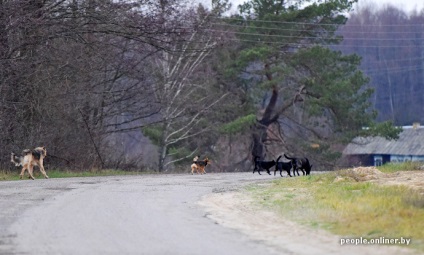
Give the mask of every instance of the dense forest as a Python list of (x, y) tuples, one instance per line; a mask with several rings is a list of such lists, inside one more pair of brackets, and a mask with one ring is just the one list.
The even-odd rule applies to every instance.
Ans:
[[(394, 139), (400, 131), (391, 125), (421, 121), (423, 114), (418, 111), (422, 96), (422, 39), (417, 24), (423, 24), (423, 14), (408, 15), (394, 8), (378, 10), (362, 9), (352, 13), (355, 1), (333, 0), (304, 5), (305, 1), (249, 0), (238, 7), (239, 14), (225, 15), (231, 6), (228, 0), (213, 0), (211, 9), (185, 1), (146, 0), (140, 1), (78, 0), (24, 0), (20, 1), (0, 1), (0, 154), (0, 169), (14, 170), (9, 153), (39, 146), (47, 146), (47, 168), (79, 170), (111, 168), (164, 171), (188, 171), (188, 164), (195, 155), (207, 156), (212, 160), (211, 171), (250, 171), (253, 156), (272, 160), (283, 153), (294, 156), (307, 155), (319, 170), (336, 166), (342, 146), (358, 135), (382, 135)], [(414, 28), (405, 27), (409, 22)]]
[(377, 121), (389, 120), (398, 125), (411, 125), (415, 122), (424, 123), (424, 112), (422, 111), (424, 102), (424, 10), (408, 13), (396, 7), (388, 5), (379, 8), (372, 5), (366, 5), (351, 14), (347, 23), (338, 30), (345, 40), (333, 49), (338, 49), (347, 54), (354, 53), (362, 56), (361, 69), (370, 79), (369, 85), (376, 90), (371, 98), (372, 105), (378, 112)]

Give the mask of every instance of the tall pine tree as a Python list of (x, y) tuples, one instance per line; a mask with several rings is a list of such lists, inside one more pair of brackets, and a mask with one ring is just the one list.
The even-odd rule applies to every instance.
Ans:
[[(254, 101), (259, 109), (256, 114), (256, 122), (251, 126), (252, 144), (251, 149), (252, 159), (255, 155), (266, 159), (269, 145), (278, 140), (277, 147), (286, 152), (297, 154), (308, 154), (315, 153), (316, 158), (328, 163), (332, 162), (340, 155), (334, 145), (348, 141), (353, 137), (363, 133), (362, 127), (371, 126), (367, 133), (381, 134), (382, 126), (386, 128), (389, 137), (396, 137), (399, 131), (384, 123), (380, 125), (374, 123), (376, 113), (370, 109), (369, 98), (373, 91), (367, 87), (368, 79), (357, 69), (361, 59), (355, 55), (344, 56), (339, 52), (330, 50), (328, 46), (339, 42), (343, 39), (335, 34), (336, 29), (348, 20), (343, 14), (349, 11), (355, 1), (337, 0), (308, 4), (308, 1), (297, 1), (251, 0), (239, 6), (240, 15), (227, 18), (228, 25), (235, 29), (234, 33), (241, 44), (238, 56), (231, 64), (231, 74), (237, 73), (243, 86), (249, 87)], [(297, 130), (288, 137), (281, 133), (281, 123)], [(251, 115), (252, 111), (245, 114)]]

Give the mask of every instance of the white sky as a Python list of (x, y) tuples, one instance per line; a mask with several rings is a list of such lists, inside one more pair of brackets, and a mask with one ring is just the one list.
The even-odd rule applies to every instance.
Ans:
[[(359, 0), (358, 3), (359, 6), (364, 5), (362, 4), (374, 3), (378, 6), (381, 6), (387, 4), (391, 4), (404, 10), (409, 12), (415, 9), (419, 11), (423, 10), (424, 6), (424, 0)], [(237, 10), (237, 6), (242, 3), (246, 1), (247, 0), (230, 0), (233, 4), (233, 8), (234, 12)], [(209, 7), (211, 1), (209, 0), (198, 0), (198, 1), (203, 3), (207, 6)]]
[(357, 5), (362, 6), (360, 5), (370, 3), (374, 3), (378, 6), (387, 5), (385, 4), (390, 4), (397, 7), (409, 12), (415, 10), (419, 12), (424, 8), (424, 0), (359, 0)]

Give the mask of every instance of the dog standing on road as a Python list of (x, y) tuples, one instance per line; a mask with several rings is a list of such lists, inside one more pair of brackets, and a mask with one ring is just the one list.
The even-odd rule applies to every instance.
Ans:
[(309, 161), (306, 157), (302, 158), (293, 158), (289, 157), (284, 154), (284, 155), (287, 159), (291, 160), (293, 167), (293, 174), (296, 176), (295, 170), (296, 171), (298, 176), (299, 176), (299, 174), (298, 170), (301, 170), (304, 176), (306, 171), (306, 175), (309, 175), (311, 171), (312, 166)]
[(281, 155), (277, 158), (274, 172), (274, 176), (276, 175), (276, 171), (279, 170), (280, 172), (280, 176), (283, 177), (282, 174), (282, 170), (285, 170), (288, 174), (291, 178), (292, 177), (290, 173), (291, 170), (293, 166), (292, 161), (286, 162), (279, 162), (279, 160), (281, 157)]
[(27, 149), (23, 150), (22, 155), (20, 156), (15, 155), (12, 151), (11, 156), (11, 162), (15, 164), (17, 166), (22, 166), (22, 169), (20, 175), (20, 179), (23, 179), (23, 177), (25, 170), (27, 170), (29, 174), (29, 179), (30, 177), (33, 181), (35, 179), (33, 175), (33, 168), (34, 166), (38, 166), (41, 172), (47, 180), (49, 178), (46, 173), (43, 165), (43, 161), (44, 159), (47, 155), (46, 148), (44, 147), (38, 147), (32, 150)]
[(197, 166), (197, 164), (196, 164), (200, 156), (198, 155), (194, 157), (193, 160), (193, 164), (191, 165), (192, 175), (196, 169), (197, 173), (199, 173)]
[(262, 161), (258, 160), (261, 158), (259, 156), (255, 156), (255, 166), (253, 172), (254, 174), (256, 170), (261, 176), (260, 170), (266, 170), (269, 175), (271, 175), (270, 171), (269, 169), (273, 167), (276, 163), (274, 160), (270, 161)]
[(206, 174), (205, 167), (209, 164), (210, 166), (210, 161), (207, 157), (202, 161), (197, 161), (197, 167), (200, 171), (201, 174)]
[(205, 168), (209, 163), (210, 165), (210, 161), (207, 157), (203, 160), (198, 160), (199, 156), (198, 156), (193, 159), (193, 164), (191, 166), (192, 174), (194, 174), (195, 169), (198, 174), (200, 170), (200, 174), (206, 174)]

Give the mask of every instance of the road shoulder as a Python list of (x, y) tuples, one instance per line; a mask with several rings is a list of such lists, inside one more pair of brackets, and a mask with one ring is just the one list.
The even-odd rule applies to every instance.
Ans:
[(319, 229), (312, 229), (293, 222), (278, 215), (277, 213), (255, 205), (253, 198), (242, 190), (235, 192), (214, 193), (205, 196), (199, 201), (199, 205), (203, 207), (208, 218), (225, 227), (238, 230), (248, 237), (253, 241), (263, 242), (284, 254), (380, 254), (389, 255), (402, 254), (413, 254), (412, 250), (394, 246), (368, 245), (340, 245), (340, 237)]

